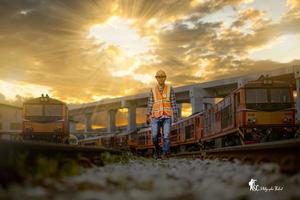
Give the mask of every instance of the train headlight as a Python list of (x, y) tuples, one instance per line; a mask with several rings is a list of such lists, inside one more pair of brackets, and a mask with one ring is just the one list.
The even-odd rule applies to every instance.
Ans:
[(252, 129), (251, 128), (247, 128), (246, 130), (246, 134), (247, 132), (248, 134), (252, 132)]
[(283, 123), (291, 123), (292, 122), (292, 118), (286, 117), (283, 118)]
[(256, 124), (256, 118), (249, 118), (248, 120), (248, 124)]

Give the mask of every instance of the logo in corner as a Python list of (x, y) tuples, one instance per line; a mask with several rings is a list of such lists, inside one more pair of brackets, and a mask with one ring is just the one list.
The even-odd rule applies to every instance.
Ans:
[(282, 191), (284, 187), (282, 186), (270, 186), (272, 187), (261, 186), (255, 183), (258, 181), (256, 179), (252, 179), (252, 177), (248, 184), (249, 186), (249, 190), (252, 191), (262, 191), (266, 192), (275, 191)]
[(249, 184), (250, 190), (251, 191), (258, 191), (257, 187), (259, 186), (257, 185), (256, 184), (257, 180), (255, 179), (251, 179), (248, 184)]

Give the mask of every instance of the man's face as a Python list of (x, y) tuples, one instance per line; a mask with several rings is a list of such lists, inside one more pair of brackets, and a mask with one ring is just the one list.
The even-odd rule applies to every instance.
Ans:
[(155, 76), (157, 81), (159, 85), (164, 85), (166, 78), (166, 76), (164, 75), (159, 75)]

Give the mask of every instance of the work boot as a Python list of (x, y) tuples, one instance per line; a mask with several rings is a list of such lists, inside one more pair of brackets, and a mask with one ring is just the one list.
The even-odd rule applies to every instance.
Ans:
[(162, 155), (160, 154), (155, 154), (155, 157), (153, 157), (157, 160), (161, 160), (162, 159)]
[(153, 155), (155, 159), (161, 159), (161, 152), (160, 148), (155, 148), (154, 151), (154, 155)]
[(157, 159), (161, 159), (161, 152), (162, 152), (160, 147), (158, 141), (153, 141), (154, 147), (154, 158)]

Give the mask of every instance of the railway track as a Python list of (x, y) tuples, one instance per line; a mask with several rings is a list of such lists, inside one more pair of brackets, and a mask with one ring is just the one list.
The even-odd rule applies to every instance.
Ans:
[(86, 166), (93, 165), (91, 164), (98, 165), (103, 165), (103, 161), (101, 157), (104, 153), (108, 153), (111, 155), (116, 155), (121, 156), (123, 152), (119, 150), (100, 147), (88, 146), (90, 147), (84, 146), (71, 145), (63, 144), (59, 144), (43, 142), (27, 141), (20, 141), (0, 140), (0, 169), (9, 167), (7, 161), (13, 159), (17, 155), (23, 154), (30, 159), (34, 159), (39, 156), (44, 156), (49, 158), (53, 158), (57, 157), (59, 160), (60, 158), (67, 159), (71, 159), (76, 160)]
[(290, 173), (299, 172), (300, 170), (300, 139), (293, 139), (289, 140), (256, 144), (252, 144), (240, 146), (228, 147), (221, 148), (202, 151), (188, 152), (181, 153), (171, 156), (174, 157), (196, 158), (209, 159), (223, 159), (231, 161), (237, 159), (244, 163), (253, 164), (259, 164), (269, 162), (276, 163), (279, 165), (282, 172)]
[(43, 142), (27, 141), (18, 141), (0, 140), (0, 156), (2, 160), (0, 163), (8, 157), (13, 153), (18, 153), (25, 152), (31, 156), (34, 156), (38, 154), (49, 155), (54, 155), (59, 154), (66, 157), (74, 157), (79, 156), (86, 157), (91, 159), (99, 156), (104, 153), (107, 153), (115, 155), (121, 155), (122, 151), (114, 149), (100, 147), (90, 146), (82, 146), (63, 144), (59, 144)]
[(104, 152), (108, 152), (112, 154), (119, 154), (123, 153), (119, 150), (107, 148), (90, 146), (89, 147), (85, 146), (81, 146), (64, 144), (59, 144), (43, 142), (25, 141), (16, 141), (0, 140), (0, 152), (2, 155), (8, 152), (15, 151), (28, 151), (32, 153), (54, 153), (71, 154), (69, 155), (81, 153), (82, 154), (100, 154)]
[(86, 167), (101, 166), (119, 159), (124, 159), (124, 155), (122, 151), (113, 149), (97, 147), (92, 147), (71, 145), (29, 141), (18, 141), (0, 140), (0, 185), (5, 185), (11, 182), (19, 182), (34, 176), (37, 174), (42, 174), (46, 176), (50, 174), (54, 176), (58, 174), (67, 173), (72, 170), (72, 168), (80, 166)]

